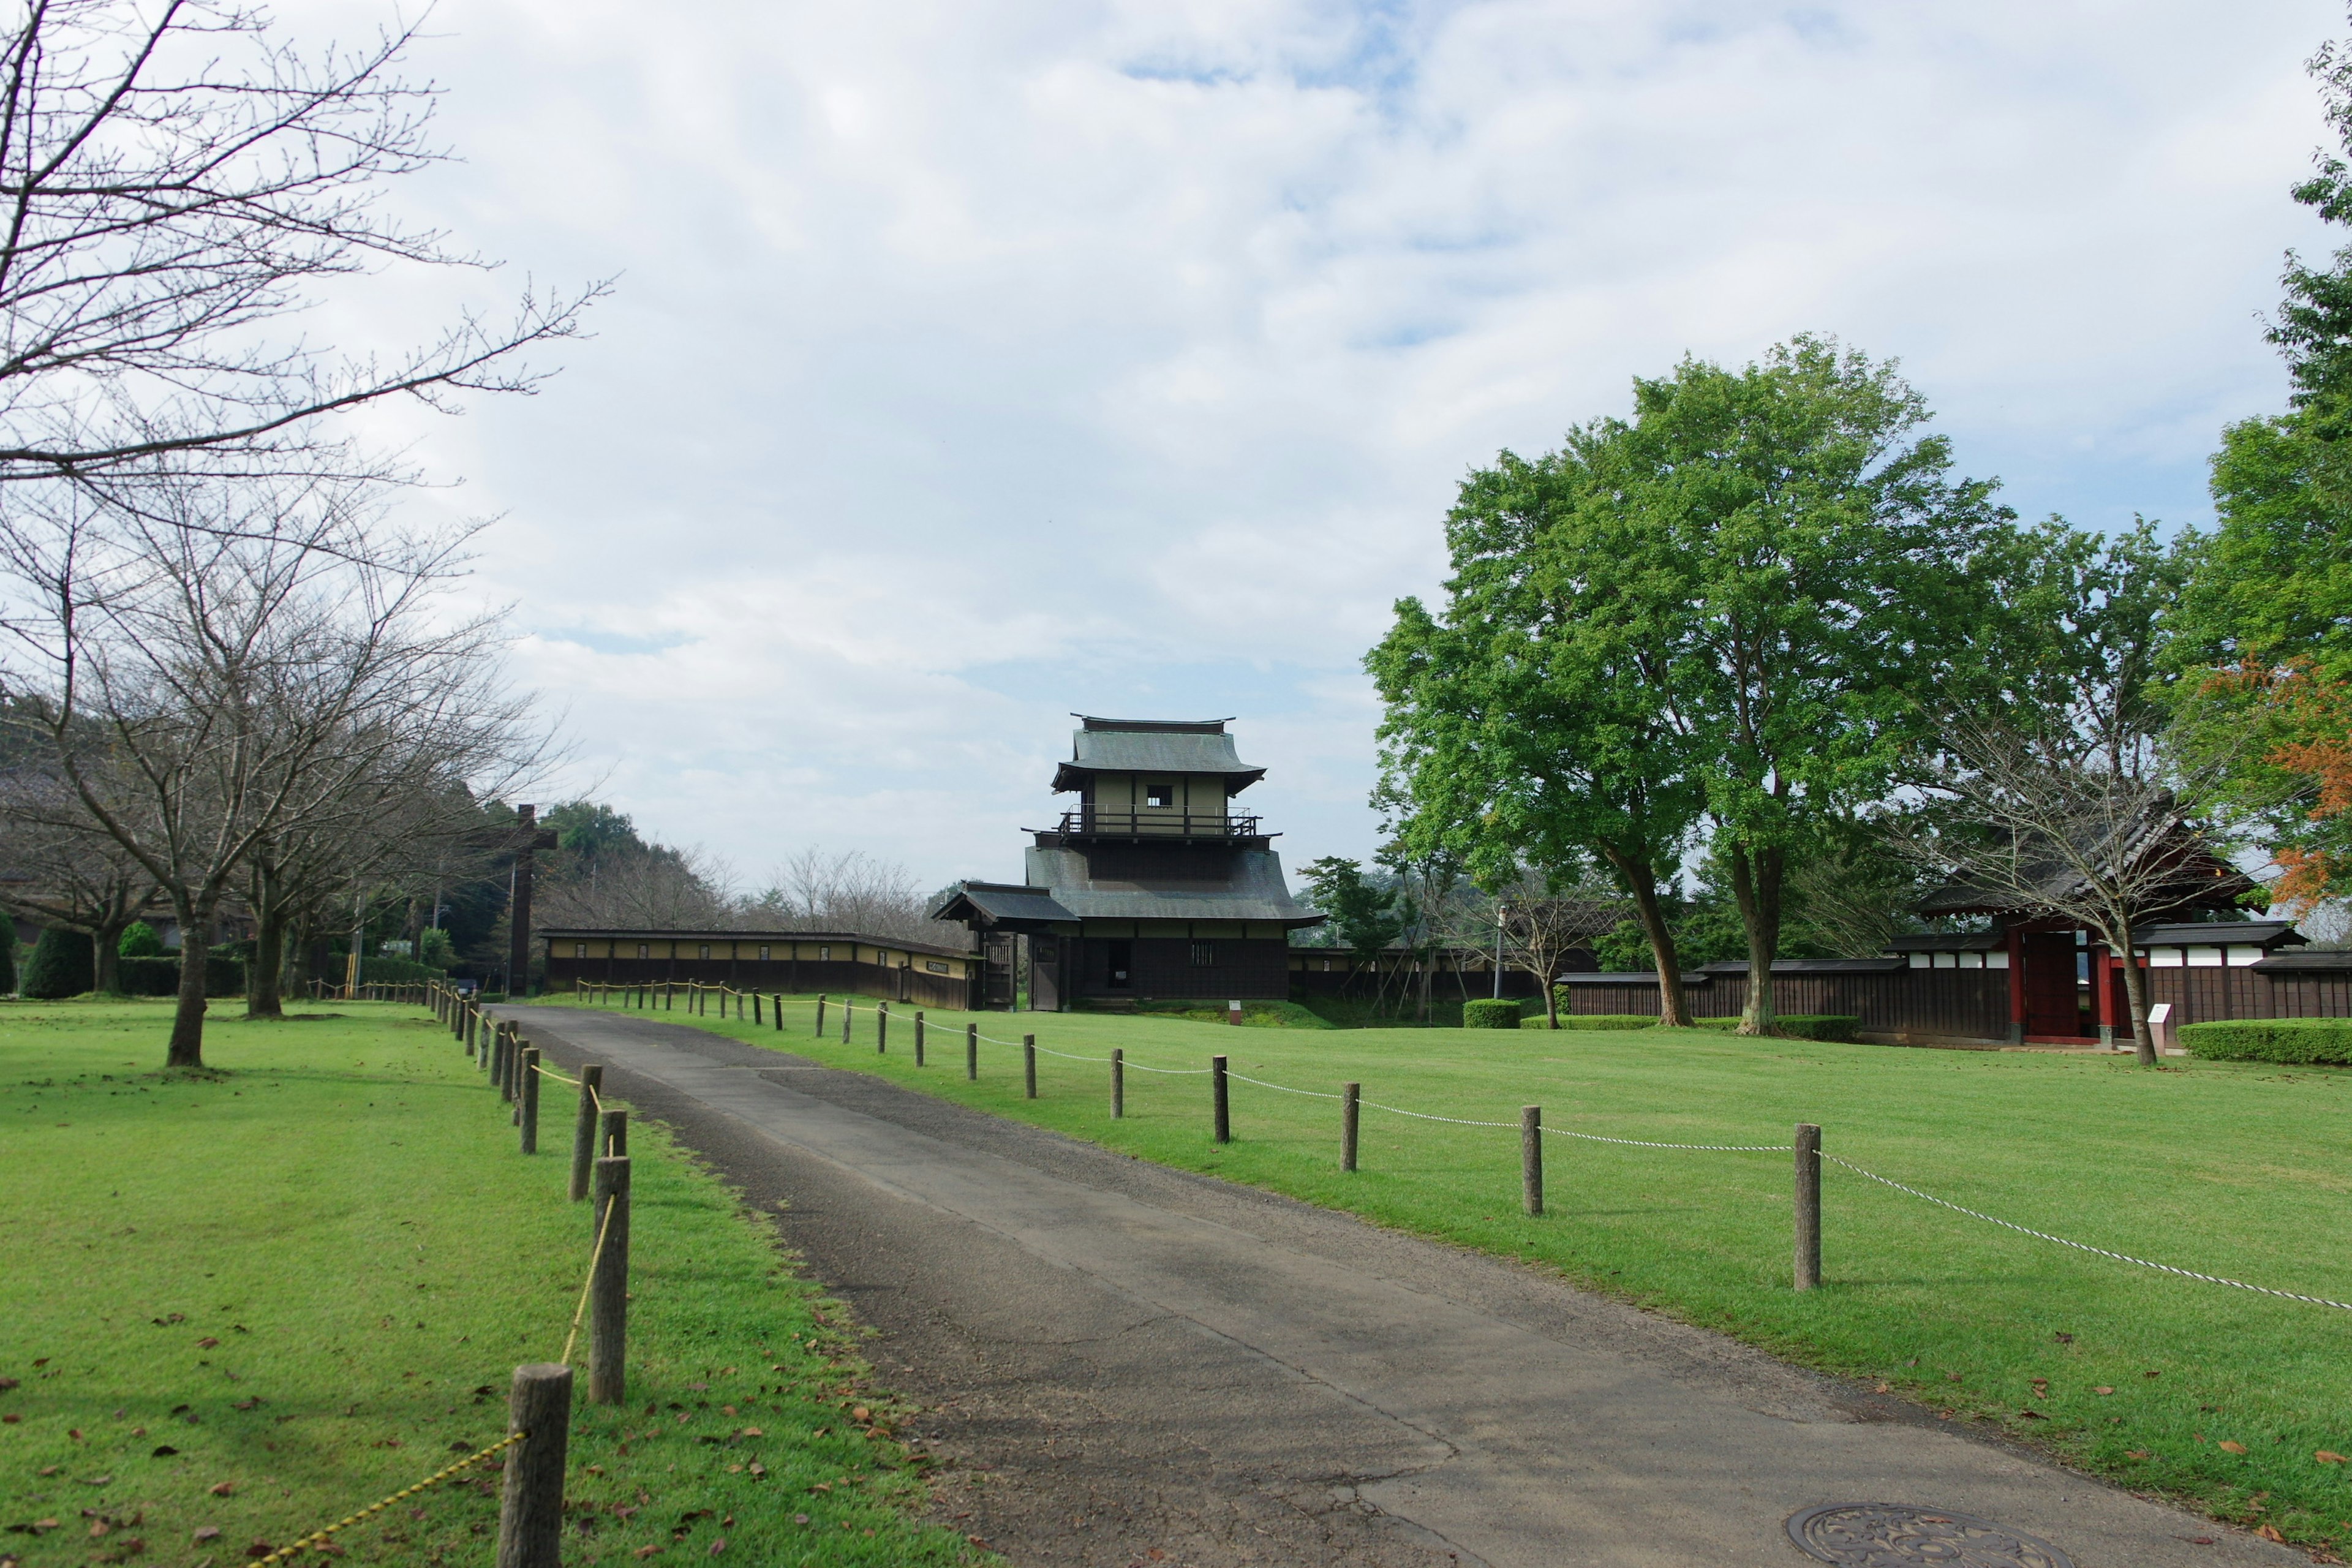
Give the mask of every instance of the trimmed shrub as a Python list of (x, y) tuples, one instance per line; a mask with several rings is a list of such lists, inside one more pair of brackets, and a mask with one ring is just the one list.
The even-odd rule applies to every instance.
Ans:
[(362, 984), (405, 984), (446, 980), (447, 974), (446, 969), (396, 955), (364, 956), (362, 965)]
[(1557, 1016), (1560, 1030), (1603, 1030), (1619, 1031), (1654, 1027), (1659, 1023), (1655, 1015), (1573, 1015), (1567, 1011), (1564, 1002)]
[(2196, 1058), (2216, 1060), (2244, 1060), (2298, 1065), (2352, 1065), (2352, 1018), (2291, 1018), (2287, 1019), (2211, 1021), (2183, 1026), (2179, 1032), (2183, 1045)]
[(95, 983), (93, 942), (89, 933), (53, 926), (43, 930), (23, 975), (22, 993), (27, 999), (50, 1000), (79, 995), (92, 991)]
[[(119, 961), (119, 982), (124, 993), (132, 996), (164, 997), (177, 995), (181, 962), (175, 957), (136, 957)], [(246, 971), (242, 961), (231, 955), (210, 953), (206, 963), (206, 995), (215, 997), (237, 996), (244, 994)]]
[(124, 929), (121, 935), (118, 945), (118, 955), (127, 958), (141, 958), (162, 956), (164, 951), (159, 933), (147, 921), (136, 921)]
[[(1829, 1015), (1825, 1016), (1782, 1015), (1775, 1018), (1773, 1027), (1780, 1036), (1817, 1041), (1853, 1042), (1858, 1038), (1860, 1021), (1859, 1016)], [(1737, 1029), (1741, 1020), (1737, 1017), (1696, 1018), (1692, 1021), (1696, 1027), (1728, 1032)]]
[(1463, 1008), (1463, 1027), (1469, 1028), (1517, 1029), (1522, 1026), (1522, 1003), (1517, 999), (1475, 999), (1465, 1003)]

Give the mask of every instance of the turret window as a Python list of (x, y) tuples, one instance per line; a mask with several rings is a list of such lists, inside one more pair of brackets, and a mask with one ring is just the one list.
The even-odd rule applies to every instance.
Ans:
[(1191, 943), (1191, 964), (1195, 967), (1213, 967), (1216, 962), (1214, 942), (1195, 941)]
[(1146, 784), (1146, 803), (1149, 807), (1170, 808), (1175, 805), (1176, 789), (1172, 783), (1153, 783)]

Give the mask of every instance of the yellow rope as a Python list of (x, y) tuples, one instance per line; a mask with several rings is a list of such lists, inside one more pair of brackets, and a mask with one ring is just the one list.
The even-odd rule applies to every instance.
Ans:
[(570, 1331), (562, 1353), (558, 1359), (560, 1364), (569, 1365), (580, 1327), (589, 1299), (616, 1205), (616, 1197), (608, 1197), (605, 1212), (600, 1224), (599, 1232), (587, 1275), (572, 1321)]
[(576, 1087), (581, 1083), (579, 1079), (568, 1078), (558, 1071), (549, 1068), (542, 1062), (534, 1068), (542, 1076), (552, 1079), (567, 1085)]
[(253, 1561), (248, 1568), (265, 1568), (306, 1548), (323, 1542), (336, 1532), (379, 1511), (424, 1490), (524, 1439), (528, 1433), (515, 1432), (498, 1442), (369, 1507)]

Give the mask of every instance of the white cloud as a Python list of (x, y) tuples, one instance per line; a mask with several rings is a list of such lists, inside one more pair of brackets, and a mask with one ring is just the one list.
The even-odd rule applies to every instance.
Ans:
[[(2277, 402), (2283, 381), (2252, 319), (2273, 300), (2280, 251), (2327, 243), (2284, 195), (2323, 131), (2298, 61), (2343, 21), (2331, 4), (1830, 5), (1773, 13), (1717, 0), (1478, 0), (1413, 6), (1196, 0), (837, 5), (715, 3), (649, 14), (604, 0), (466, 0), (424, 58), (447, 88), (444, 127), (468, 162), (416, 180), (400, 197), (541, 279), (620, 274), (619, 290), (548, 392), (448, 422), (386, 419), (468, 487), (421, 503), (498, 510), (484, 588), (520, 604), (525, 674), (570, 707), (588, 768), (646, 826), (758, 868), (807, 839), (899, 856), (927, 879), (1010, 872), (1075, 707), (1241, 714), (1244, 751), (1276, 769), (1255, 795), (1296, 858), (1369, 849), (1371, 702), (1355, 662), (1400, 593), (1431, 591), (1444, 565), (1437, 524), (1460, 475), (1503, 446), (1538, 450), (1687, 352), (1736, 361), (1807, 328), (1898, 356), (1944, 416), (1969, 471), (2003, 473), (2021, 511), (2192, 517), (2218, 425)], [(478, 279), (401, 282), (411, 310), (486, 296)], [(355, 0), (314, 0), (301, 25), (353, 30)]]

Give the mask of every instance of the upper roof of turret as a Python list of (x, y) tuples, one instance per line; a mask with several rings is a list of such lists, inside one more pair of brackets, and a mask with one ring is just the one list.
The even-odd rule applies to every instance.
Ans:
[(1244, 763), (1238, 756), (1234, 737), (1224, 731), (1225, 721), (1127, 720), (1076, 715), (1083, 726), (1074, 733), (1073, 756), (1058, 766), (1052, 786), (1057, 793), (1083, 789), (1094, 774), (1104, 773), (1223, 775), (1229, 796), (1263, 778), (1265, 769)]

